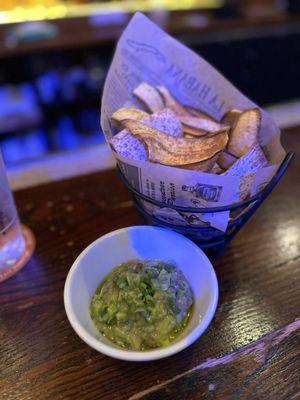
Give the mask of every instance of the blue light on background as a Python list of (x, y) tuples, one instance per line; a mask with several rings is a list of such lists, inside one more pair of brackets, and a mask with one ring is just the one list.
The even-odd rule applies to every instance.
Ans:
[[(29, 59), (25, 59), (23, 80), (18, 83), (0, 85), (0, 145), (7, 166), (14, 166), (40, 158), (49, 154), (75, 150), (103, 143), (104, 137), (100, 128), (100, 112), (99, 101), (104, 80), (106, 68), (100, 58), (87, 56), (76, 64), (67, 65), (67, 57), (59, 57), (49, 61), (49, 66), (44, 59), (33, 58), (31, 65)], [(24, 81), (26, 72), (29, 72), (29, 81)], [(35, 72), (42, 65), (41, 71)]]

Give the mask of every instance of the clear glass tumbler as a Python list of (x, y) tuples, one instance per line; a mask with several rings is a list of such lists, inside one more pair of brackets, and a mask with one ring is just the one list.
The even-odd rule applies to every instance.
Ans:
[(0, 274), (6, 269), (11, 268), (23, 254), (25, 250), (25, 243), (15, 204), (9, 185), (3, 161), (2, 155), (0, 149)]

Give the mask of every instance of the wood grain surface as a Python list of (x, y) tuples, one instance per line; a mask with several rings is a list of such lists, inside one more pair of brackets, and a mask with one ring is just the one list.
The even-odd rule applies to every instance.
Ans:
[[(300, 399), (299, 365), (300, 269), (300, 161), (297, 157), (279, 185), (215, 264), (220, 290), (219, 305), (214, 319), (207, 331), (194, 345), (172, 357), (151, 363), (131, 363), (114, 360), (94, 351), (81, 341), (69, 324), (63, 307), (63, 287), (70, 266), (79, 253), (92, 241), (103, 234), (118, 228), (141, 223), (128, 194), (120, 182), (115, 171), (109, 171), (19, 191), (15, 196), (22, 222), (28, 225), (36, 235), (37, 245), (35, 255), (24, 269), (16, 275), (0, 285), (0, 400), (89, 399), (199, 399)], [(300, 129), (292, 129), (284, 133), (285, 148), (300, 152)]]

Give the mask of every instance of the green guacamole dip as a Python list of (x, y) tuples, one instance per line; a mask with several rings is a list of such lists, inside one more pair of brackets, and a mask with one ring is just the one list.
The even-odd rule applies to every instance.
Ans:
[(163, 262), (144, 260), (133, 260), (114, 268), (110, 274), (106, 276), (97, 289), (91, 300), (90, 307), (90, 315), (97, 329), (112, 342), (123, 348), (134, 350), (144, 350), (168, 346), (185, 328), (189, 319), (193, 302), (193, 294), (190, 286), (182, 271), (172, 265)]

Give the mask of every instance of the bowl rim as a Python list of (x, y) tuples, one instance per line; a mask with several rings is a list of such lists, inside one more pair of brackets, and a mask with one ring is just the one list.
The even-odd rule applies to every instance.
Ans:
[[(195, 342), (206, 330), (214, 316), (218, 302), (219, 292), (219, 287), (215, 271), (210, 261), (204, 252), (194, 243), (183, 235), (166, 228), (144, 225), (138, 225), (118, 229), (103, 235), (88, 245), (78, 256), (73, 263), (68, 273), (64, 287), (64, 306), (67, 317), (72, 327), (79, 337), (87, 344), (94, 349), (106, 355), (120, 360), (131, 361), (152, 361), (161, 359), (175, 354), (183, 350)], [(135, 230), (138, 229), (147, 229), (164, 231), (168, 234), (178, 236), (184, 242), (191, 247), (204, 258), (208, 268), (210, 269), (211, 277), (211, 299), (206, 313), (191, 332), (178, 341), (164, 348), (160, 348), (152, 350), (142, 351), (134, 351), (113, 347), (94, 338), (79, 322), (71, 305), (70, 298), (70, 289), (75, 270), (77, 269), (83, 257), (95, 246), (99, 243), (113, 236), (116, 236), (125, 231)]]

